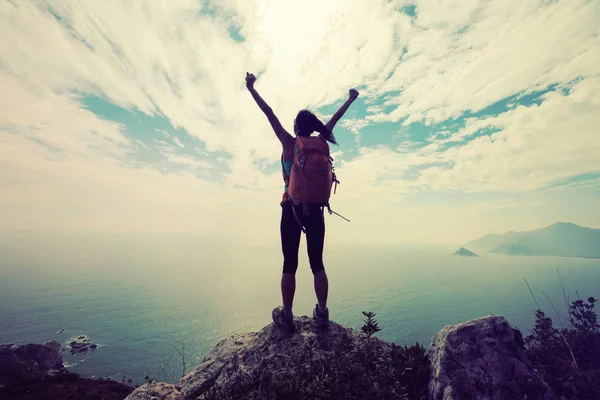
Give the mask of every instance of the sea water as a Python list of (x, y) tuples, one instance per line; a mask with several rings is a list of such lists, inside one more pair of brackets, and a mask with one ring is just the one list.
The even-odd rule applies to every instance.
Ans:
[[(235, 333), (257, 331), (270, 323), (271, 309), (281, 304), (279, 284), (282, 260), (279, 245), (259, 247), (180, 235), (70, 237), (5, 240), (0, 246), (0, 343), (40, 343), (55, 339), (65, 345), (73, 336), (88, 335), (99, 347), (81, 355), (63, 354), (71, 370), (86, 376), (132, 379), (134, 383), (141, 383), (147, 375), (160, 381), (177, 382), (183, 373), (199, 363), (207, 352), (222, 339)], [(456, 249), (357, 245), (345, 247), (327, 247), (325, 261), (330, 283), (330, 311), (332, 320), (357, 330), (363, 323), (362, 311), (374, 311), (381, 330), (377, 337), (400, 344), (428, 343), (443, 326), (490, 314), (503, 315), (526, 336), (533, 325), (535, 304), (524, 280), (529, 283), (540, 306), (551, 316), (556, 317), (546, 295), (564, 318), (566, 308), (557, 269), (570, 299), (600, 295), (600, 260), (546, 257), (526, 257), (491, 255), (469, 258), (449, 255)], [(294, 311), (296, 315), (311, 315), (316, 302), (304, 249), (302, 245)]]

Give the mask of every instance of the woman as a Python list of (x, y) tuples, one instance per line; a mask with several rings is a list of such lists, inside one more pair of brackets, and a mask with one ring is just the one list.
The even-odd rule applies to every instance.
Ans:
[[(295, 138), (285, 130), (271, 108), (260, 96), (254, 87), (256, 78), (253, 74), (247, 73), (246, 78), (246, 86), (260, 108), (267, 117), (277, 137), (282, 145), (282, 169), (285, 185), (285, 189), (281, 203), (282, 213), (280, 227), (282, 248), (284, 259), (281, 287), (283, 306), (273, 310), (273, 321), (287, 332), (294, 332), (292, 305), (296, 287), (295, 276), (298, 265), (298, 252), (302, 228), (296, 216), (302, 216), (301, 223), (305, 228), (309, 261), (314, 278), (314, 287), (318, 303), (313, 312), (313, 316), (319, 327), (324, 328), (329, 324), (329, 311), (327, 307), (328, 281), (323, 262), (323, 252), (325, 229), (322, 207), (313, 207), (305, 212), (301, 210), (291, 202), (287, 193), (287, 189), (294, 158)], [(296, 136), (309, 136), (316, 131), (322, 139), (334, 144), (338, 144), (332, 132), (335, 125), (359, 94), (355, 89), (350, 89), (349, 98), (333, 116), (325, 126), (313, 113), (307, 110), (300, 110), (294, 122), (294, 132)]]

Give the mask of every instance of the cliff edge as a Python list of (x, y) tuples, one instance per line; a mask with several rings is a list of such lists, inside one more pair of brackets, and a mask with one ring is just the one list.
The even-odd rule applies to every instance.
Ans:
[(557, 397), (540, 378), (526, 357), (521, 333), (510, 325), (502, 316), (488, 316), (460, 324), (445, 327), (434, 338), (429, 358), (422, 346), (403, 347), (395, 345), (333, 323), (324, 331), (319, 330), (309, 317), (296, 318), (297, 333), (287, 335), (272, 323), (259, 332), (238, 334), (221, 341), (205, 358), (202, 363), (184, 377), (178, 384), (156, 383), (145, 384), (129, 395), (126, 400), (277, 399), (416, 399), (448, 400), (469, 398), (478, 399), (534, 399), (553, 400)]

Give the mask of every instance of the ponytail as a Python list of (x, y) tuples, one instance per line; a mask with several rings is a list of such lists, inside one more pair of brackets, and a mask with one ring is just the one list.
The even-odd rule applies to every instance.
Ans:
[(316, 119), (317, 125), (315, 131), (319, 132), (327, 141), (333, 144), (338, 145), (338, 144), (334, 135), (332, 131), (327, 128), (322, 122), (315, 117)]
[(338, 144), (334, 135), (332, 131), (327, 128), (313, 113), (307, 110), (301, 110), (298, 114), (296, 118), (295, 123), (299, 130), (298, 134), (301, 136), (309, 136), (315, 131), (321, 134), (325, 140), (329, 142), (337, 145)]

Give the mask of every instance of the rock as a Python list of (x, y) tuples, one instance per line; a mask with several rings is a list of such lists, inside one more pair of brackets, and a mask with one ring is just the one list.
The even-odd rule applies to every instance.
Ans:
[(80, 336), (72, 338), (71, 339), (67, 346), (69, 348), (72, 355), (86, 352), (90, 349), (98, 348), (96, 344), (92, 344), (90, 338), (84, 335), (80, 335)]
[(58, 353), (60, 353), (62, 348), (62, 345), (58, 342), (53, 340), (44, 344), (44, 346), (48, 347), (54, 350)]
[(295, 320), (297, 333), (287, 334), (271, 323), (260, 332), (238, 334), (223, 340), (207, 354), (202, 363), (181, 379), (178, 385), (150, 382), (135, 390), (126, 400), (177, 400), (284, 399), (291, 398), (330, 399), (338, 398), (351, 399), (420, 399), (425, 397), (430, 364), (432, 372), (428, 387), (431, 400), (502, 400), (507, 399), (556, 400), (554, 393), (539, 377), (526, 357), (521, 333), (510, 325), (503, 317), (490, 316), (443, 328), (434, 338), (428, 360), (419, 347), (399, 348), (373, 337), (369, 342), (364, 335), (332, 322), (326, 331), (318, 330), (312, 319), (304, 316)]
[(179, 386), (166, 383), (147, 383), (138, 388), (125, 399), (128, 400), (181, 400), (183, 395)]
[(458, 256), (469, 257), (479, 257), (478, 255), (471, 251), (462, 247), (452, 255)]
[[(156, 399), (182, 400), (187, 399), (286, 399), (293, 394), (298, 398), (334, 398), (361, 399), (376, 396), (380, 398), (400, 398), (402, 386), (384, 373), (384, 369), (374, 368), (390, 361), (392, 345), (373, 337), (368, 344), (366, 336), (332, 322), (328, 330), (319, 330), (312, 319), (305, 316), (295, 319), (297, 333), (287, 334), (272, 323), (259, 332), (238, 334), (221, 341), (204, 359), (202, 363), (185, 376), (176, 386), (163, 384), (155, 396)], [(150, 386), (146, 384), (134, 391), (126, 400), (143, 400)]]
[(44, 344), (30, 344), (19, 346), (11, 344), (0, 345), (0, 400), (39, 400), (88, 399), (121, 400), (133, 391), (132, 387), (108, 379), (90, 379), (82, 378), (78, 375), (70, 373), (64, 368), (61, 353), (61, 344), (55, 341)]
[(435, 336), (429, 354), (432, 372), (429, 388), (430, 400), (448, 400), (471, 399), (475, 400), (532, 399), (555, 400), (556, 397), (552, 391), (538, 376), (525, 355), (524, 345), (521, 333), (500, 316), (488, 316), (459, 324), (445, 327)]
[(107, 379), (89, 379), (83, 378), (76, 374), (70, 373), (62, 373), (54, 376), (47, 376), (14, 384), (0, 389), (0, 399), (5, 400), (56, 400), (75, 399), (122, 400), (133, 391), (132, 387)]
[(45, 376), (52, 371), (59, 371), (64, 370), (63, 361), (60, 351), (61, 347), (60, 343), (53, 341), (43, 345), (39, 344), (29, 344), (20, 346), (11, 344), (0, 345), (0, 385), (8, 386), (18, 382), (39, 378)]

